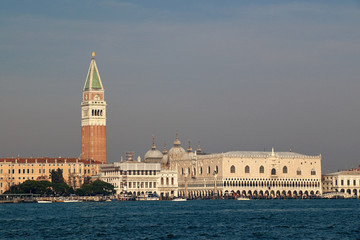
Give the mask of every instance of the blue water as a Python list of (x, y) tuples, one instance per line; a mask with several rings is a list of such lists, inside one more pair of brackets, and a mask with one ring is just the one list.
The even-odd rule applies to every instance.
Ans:
[(197, 200), (199, 201), (176, 202), (165, 201), (137, 202), (63, 203), (41, 204), (0, 204), (0, 239), (360, 239), (360, 200), (259, 200), (247, 201), (225, 200)]

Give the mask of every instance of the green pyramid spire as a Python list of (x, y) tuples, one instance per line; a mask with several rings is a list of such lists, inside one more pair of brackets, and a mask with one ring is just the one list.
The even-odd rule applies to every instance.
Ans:
[(93, 52), (92, 57), (89, 68), (85, 84), (84, 89), (85, 90), (103, 90), (103, 86), (101, 80), (98, 70), (95, 60), (95, 52)]

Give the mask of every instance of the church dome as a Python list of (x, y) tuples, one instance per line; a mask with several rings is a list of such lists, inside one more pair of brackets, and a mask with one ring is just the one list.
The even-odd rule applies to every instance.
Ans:
[(144, 162), (153, 163), (160, 163), (162, 161), (163, 155), (158, 149), (157, 151), (154, 141), (154, 137), (153, 139), (153, 143), (152, 147), (149, 151), (148, 150), (144, 156)]
[(181, 143), (178, 138), (178, 135), (176, 135), (176, 140), (174, 142), (174, 146), (169, 150), (168, 155), (170, 160), (177, 160), (181, 159), (186, 152), (181, 146)]

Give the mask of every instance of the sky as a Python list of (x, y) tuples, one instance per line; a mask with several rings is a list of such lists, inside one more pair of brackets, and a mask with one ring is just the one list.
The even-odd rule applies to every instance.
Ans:
[(211, 0), (135, 1), (96, 0), (56, 1), (4, 0), (0, 9), (0, 157), (79, 157), (81, 150), (81, 109), (82, 91), (93, 51), (104, 87), (107, 104), (107, 146), (108, 162), (118, 161), (129, 150), (142, 157), (151, 147), (153, 134), (158, 149), (172, 146), (177, 130), (183, 147), (187, 147), (189, 139), (194, 150), (199, 140), (204, 151), (215, 153), (231, 151), (290, 151), (311, 155), (322, 155), (322, 172), (326, 173), (359, 166), (360, 112), (360, 1), (215, 1)]

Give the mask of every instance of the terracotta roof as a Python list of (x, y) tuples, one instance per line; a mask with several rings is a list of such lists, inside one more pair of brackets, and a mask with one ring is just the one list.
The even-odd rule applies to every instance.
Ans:
[(86, 159), (68, 158), (61, 158), (63, 157), (55, 158), (42, 157), (36, 158), (20, 158), (16, 157), (18, 158), (4, 158), (0, 159), (0, 162), (23, 163), (56, 163), (66, 163), (75, 163), (77, 160), (79, 163), (90, 164), (102, 164), (101, 162), (93, 160)]

